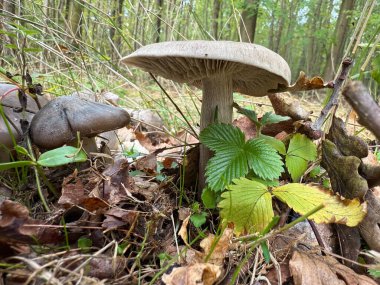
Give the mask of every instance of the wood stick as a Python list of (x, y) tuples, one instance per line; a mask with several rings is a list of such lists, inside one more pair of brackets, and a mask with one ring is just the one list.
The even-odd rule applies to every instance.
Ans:
[(375, 135), (378, 140), (380, 140), (380, 108), (374, 100), (370, 94), (368, 89), (364, 86), (362, 82), (358, 81), (353, 81), (348, 84), (343, 91), (344, 96), (348, 102), (359, 116), (358, 122), (369, 130)]

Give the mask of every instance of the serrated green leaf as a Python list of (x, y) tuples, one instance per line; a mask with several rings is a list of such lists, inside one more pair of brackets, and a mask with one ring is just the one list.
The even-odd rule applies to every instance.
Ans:
[(215, 154), (209, 161), (206, 167), (206, 181), (209, 187), (214, 191), (219, 191), (224, 190), (227, 185), (231, 183), (232, 179), (241, 177), (245, 176), (248, 172), (248, 164), (246, 154), (244, 150), (238, 149), (230, 149)]
[(266, 143), (270, 145), (280, 153), (280, 154), (285, 155), (286, 155), (286, 150), (285, 145), (282, 141), (277, 139), (273, 137), (260, 134), (261, 135), (257, 138), (263, 139)]
[(84, 151), (74, 147), (70, 146), (64, 146), (59, 148), (48, 151), (42, 154), (38, 160), (37, 163), (42, 166), (47, 167), (54, 167), (63, 165), (76, 162), (83, 162), (87, 160), (87, 156), (85, 152)]
[(224, 189), (235, 178), (239, 178), (245, 176), (248, 172), (250, 167), (256, 175), (265, 180), (270, 180), (278, 178), (283, 170), (283, 164), (281, 158), (274, 149), (263, 140), (259, 139), (255, 139), (245, 142), (244, 134), (237, 128), (233, 126), (225, 124), (215, 124), (210, 126), (201, 132), (200, 137), (201, 142), (208, 146), (211, 150), (215, 151), (215, 155), (209, 161), (206, 167), (206, 181), (209, 187), (214, 191), (219, 191)]
[(308, 138), (302, 134), (295, 134), (290, 141), (286, 156), (286, 165), (291, 175), (293, 181), (299, 181), (300, 178), (306, 170), (307, 168), (308, 161), (314, 161), (317, 156), (317, 149), (314, 143)]
[(281, 157), (277, 153), (274, 148), (267, 144), (263, 140), (259, 139), (254, 139), (247, 141), (245, 148), (245, 154), (248, 160), (249, 168), (253, 169), (254, 173), (265, 180), (270, 180), (277, 179), (281, 174), (283, 170), (283, 163)]
[(256, 177), (249, 177), (250, 180), (263, 184), (268, 187), (275, 187), (279, 186), (279, 181), (277, 180), (266, 180)]
[(299, 157), (293, 156), (286, 156), (285, 160), (287, 169), (291, 175), (293, 182), (298, 182), (307, 169), (308, 163), (305, 159)]
[(266, 112), (261, 119), (261, 123), (262, 125), (271, 124), (277, 123), (282, 121), (286, 121), (292, 118), (289, 118), (291, 117), (278, 115), (277, 114), (270, 112)]
[(249, 119), (257, 126), (261, 126), (261, 122), (258, 120), (257, 115), (255, 111), (243, 108), (239, 108), (238, 111), (238, 113), (240, 113), (247, 117)]
[(345, 199), (345, 200), (340, 197), (335, 195), (330, 191), (314, 186), (306, 185), (298, 183), (291, 183), (276, 188), (272, 190), (272, 194), (302, 215), (306, 214), (307, 212), (321, 204), (325, 204), (325, 207), (309, 217), (317, 223), (335, 223), (344, 224), (351, 227), (356, 226), (365, 217), (366, 212), (363, 206), (358, 199), (351, 200)]
[(232, 148), (236, 149), (240, 149), (245, 143), (245, 136), (243, 132), (239, 129), (231, 125), (225, 124), (212, 124), (203, 130), (200, 134), (200, 139), (201, 143), (205, 144), (207, 147), (216, 152), (221, 152)]
[(270, 223), (274, 215), (272, 207), (272, 198), (265, 185), (245, 178), (238, 179), (234, 179), (232, 184), (228, 186), (228, 191), (224, 192), (221, 196), (223, 200), (217, 205), (221, 210), (221, 217), (227, 222), (232, 222), (235, 226), (234, 230), (237, 234), (246, 233), (260, 232), (265, 229), (268, 224)]

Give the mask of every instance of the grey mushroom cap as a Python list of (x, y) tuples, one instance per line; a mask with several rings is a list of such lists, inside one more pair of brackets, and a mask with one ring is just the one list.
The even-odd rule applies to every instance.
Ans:
[(130, 65), (136, 66), (144, 70), (181, 83), (187, 83), (202, 88), (202, 80), (205, 78), (211, 78), (220, 74), (230, 75), (232, 78), (232, 86), (233, 90), (244, 94), (258, 97), (267, 95), (269, 89), (277, 89), (279, 85), (289, 86), (291, 78), (291, 72), (287, 63), (281, 56), (270, 50), (262, 46), (254, 44), (228, 41), (175, 41), (173, 42), (163, 42), (144, 46), (128, 56), (123, 58), (120, 62)]
[(76, 96), (61, 96), (50, 102), (39, 111), (34, 117), (31, 123), (30, 130), (31, 139), (36, 145), (42, 148), (49, 149), (58, 147), (75, 140), (78, 132), (80, 132), (81, 137), (93, 137), (100, 133), (121, 128), (129, 124), (130, 120), (130, 116), (124, 109), (117, 107), (81, 99)]
[[(0, 84), (0, 102), (3, 106), (4, 113), (11, 123), (9, 124), (12, 133), (17, 143), (21, 139), (22, 129), (21, 131), (20, 120), (23, 119), (29, 122), (31, 121), (35, 113), (37, 113), (39, 109), (35, 101), (31, 97), (27, 96), (27, 104), (25, 112), (16, 112), (14, 111), (21, 108), (18, 96), (18, 90), (16, 85), (8, 84)], [(0, 144), (5, 146), (8, 148), (13, 148), (12, 140), (5, 123), (2, 117), (0, 115)], [(39, 101), (42, 106), (46, 104), (47, 100), (43, 97), (39, 97)], [(2, 97), (5, 93), (7, 96)], [(1, 147), (0, 151), (2, 151)]]

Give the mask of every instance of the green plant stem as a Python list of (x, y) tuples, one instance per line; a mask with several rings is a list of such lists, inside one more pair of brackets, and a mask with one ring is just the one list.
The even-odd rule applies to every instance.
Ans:
[[(51, 212), (51, 211), (47, 203), (42, 191), (39, 174), (38, 172), (38, 168), (37, 166), (33, 166), (33, 170), (35, 174), (36, 183), (37, 187), (38, 194), (44, 207), (44, 208), (47, 212)], [(28, 150), (31, 157), (33, 161), (36, 161), (35, 158), (31, 144), (31, 142), (29, 137), (27, 134), (26, 138)]]
[(45, 174), (40, 166), (37, 166), (37, 168), (38, 172), (42, 179), (44, 184), (47, 186), (50, 191), (55, 197), (59, 197), (59, 196), (55, 188), (52, 183), (48, 180)]
[[(302, 216), (296, 219), (295, 220), (279, 229), (261, 237), (260, 237), (253, 242), (246, 245), (246, 247), (249, 247), (248, 251), (243, 259), (237, 267), (235, 271), (229, 284), (233, 285), (235, 283), (239, 273), (252, 254), (255, 248), (261, 244), (263, 242), (276, 235), (286, 231), (298, 223), (303, 221), (323, 208), (324, 208), (324, 204), (320, 204), (320, 205), (316, 207)], [(246, 236), (242, 238), (238, 238), (237, 240), (243, 240), (248, 239), (246, 238), (250, 236)]]

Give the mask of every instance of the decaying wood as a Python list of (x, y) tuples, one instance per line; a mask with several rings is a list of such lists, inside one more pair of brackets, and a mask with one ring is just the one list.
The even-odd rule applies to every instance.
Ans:
[(349, 83), (343, 91), (343, 94), (349, 103), (358, 115), (359, 117), (358, 122), (362, 125), (368, 129), (375, 135), (377, 139), (380, 139), (380, 108), (374, 100), (370, 94), (368, 89), (364, 86), (362, 82), (358, 81), (354, 81)]

